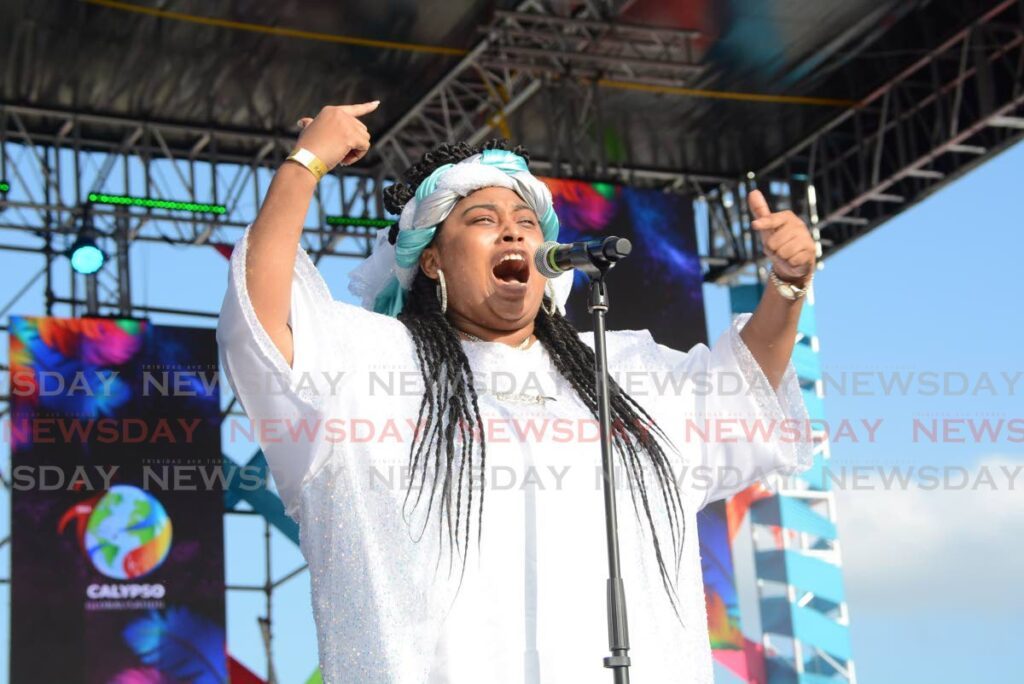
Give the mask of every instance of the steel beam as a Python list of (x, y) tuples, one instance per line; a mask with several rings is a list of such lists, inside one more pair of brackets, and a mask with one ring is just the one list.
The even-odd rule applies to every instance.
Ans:
[(462, 141), (477, 144), (494, 131), (509, 138), (508, 118), (544, 87), (546, 82), (568, 76), (572, 80), (604, 77), (636, 82), (667, 81), (685, 85), (703, 71), (697, 61), (696, 32), (631, 26), (612, 20), (629, 2), (607, 2), (607, 16), (602, 16), (594, 6), (584, 3), (572, 17), (552, 15), (539, 1), (526, 0), (513, 11), (497, 11), (491, 23), (479, 29), (484, 35), (473, 49), (394, 124), (377, 142), (372, 158), (378, 161), (385, 176), (396, 177), (436, 143)]

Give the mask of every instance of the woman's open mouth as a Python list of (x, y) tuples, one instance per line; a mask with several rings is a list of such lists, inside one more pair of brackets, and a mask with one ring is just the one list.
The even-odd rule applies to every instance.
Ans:
[(501, 284), (517, 288), (525, 286), (530, 276), (529, 264), (522, 252), (511, 252), (505, 254), (492, 269), (492, 273), (497, 281)]

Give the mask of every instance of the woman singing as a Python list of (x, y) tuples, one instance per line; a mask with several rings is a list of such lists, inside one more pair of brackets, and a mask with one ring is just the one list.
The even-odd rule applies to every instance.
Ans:
[[(278, 168), (258, 216), (235, 247), (217, 334), (226, 376), (256, 430), (286, 511), (300, 524), (301, 549), (309, 564), (321, 670), (326, 682), (472, 683), (609, 681), (611, 675), (601, 663), (608, 650), (605, 586), (608, 572), (592, 334), (577, 332), (564, 315), (572, 274), (549, 280), (539, 274), (531, 259), (542, 242), (558, 239), (559, 224), (548, 188), (529, 172), (527, 152), (503, 143), (439, 145), (384, 191), (384, 204), (400, 221), (377, 235), (372, 255), (351, 273), (350, 287), (363, 306), (337, 302), (298, 241), (317, 181), (329, 168), (358, 161), (370, 148), (370, 134), (360, 119), (376, 105), (329, 106), (304, 123), (294, 154)], [(706, 503), (735, 493), (772, 472), (793, 473), (810, 466), (812, 444), (774, 432), (763, 438), (693, 439), (684, 426), (725, 420), (769, 426), (808, 419), (790, 358), (804, 290), (814, 272), (815, 248), (806, 226), (790, 212), (771, 213), (757, 190), (748, 199), (775, 273), (755, 313), (742, 315), (713, 343), (679, 351), (655, 342), (648, 331), (610, 331), (607, 336), (610, 372), (686, 379), (628, 392), (613, 381), (611, 402), (621, 564), (628, 609), (632, 681), (644, 683), (713, 681), (695, 516)]]

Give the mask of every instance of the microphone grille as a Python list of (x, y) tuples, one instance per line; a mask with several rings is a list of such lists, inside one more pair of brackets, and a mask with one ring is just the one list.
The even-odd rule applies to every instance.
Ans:
[(538, 272), (543, 276), (550, 279), (559, 276), (561, 272), (552, 268), (548, 261), (548, 254), (553, 250), (559, 247), (559, 243), (554, 241), (547, 241), (537, 248), (534, 255), (534, 264)]

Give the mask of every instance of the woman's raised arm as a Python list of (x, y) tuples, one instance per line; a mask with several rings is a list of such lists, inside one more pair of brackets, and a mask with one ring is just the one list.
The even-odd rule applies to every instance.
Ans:
[[(290, 366), (293, 359), (293, 344), (291, 331), (288, 327), (291, 283), (298, 243), (316, 184), (315, 176), (300, 164), (285, 162), (277, 171), (250, 231), (246, 262), (246, 285), (257, 319)], [(303, 127), (296, 145), (307, 149), (321, 159), (329, 170), (338, 164), (348, 165), (362, 158), (370, 148), (370, 133), (358, 117), (376, 110), (378, 102), (362, 104), (324, 107), (314, 119), (304, 118), (299, 123)]]

